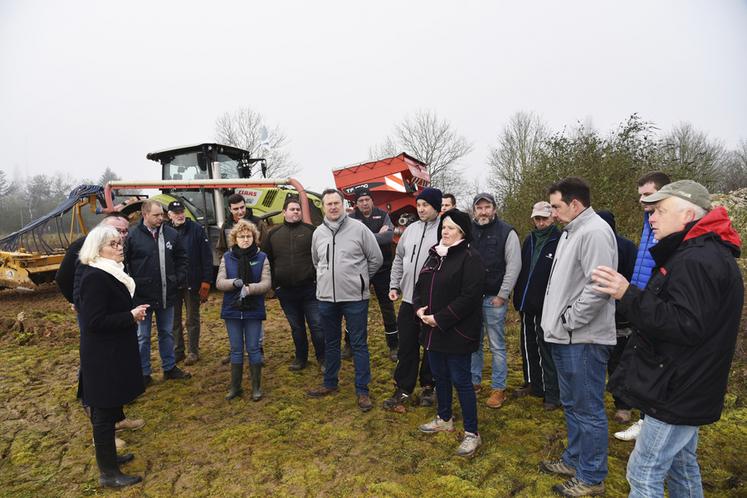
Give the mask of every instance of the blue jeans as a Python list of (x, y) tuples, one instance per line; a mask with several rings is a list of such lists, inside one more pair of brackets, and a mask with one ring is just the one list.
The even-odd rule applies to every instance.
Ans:
[(262, 320), (250, 319), (225, 319), (230, 345), (230, 364), (243, 364), (243, 359), (245, 348), (248, 355), (250, 364), (260, 364), (262, 360), (260, 349), (260, 337), (262, 329)]
[(630, 497), (637, 498), (641, 497), (664, 496), (664, 482), (666, 478), (670, 498), (686, 497), (690, 498), (703, 497), (702, 483), (696, 454), (699, 428), (694, 426), (671, 425), (647, 415), (643, 422), (642, 428), (628, 462), (626, 476), (631, 488)]
[(142, 373), (149, 376), (152, 373), (151, 368), (150, 356), (151, 350), (151, 336), (152, 316), (154, 312), (156, 316), (156, 323), (158, 334), (158, 341), (159, 353), (161, 358), (162, 368), (164, 372), (169, 371), (176, 366), (175, 358), (173, 333), (172, 333), (174, 317), (174, 306), (155, 309), (153, 307), (149, 307), (146, 312), (145, 317), (138, 325), (138, 339)]
[(491, 389), (506, 389), (507, 363), (505, 332), (505, 317), (507, 312), (508, 302), (498, 308), (490, 302), (497, 296), (485, 296), (482, 301), (483, 325), (481, 332), (478, 350), (471, 357), (471, 369), (472, 383), (476, 385), (481, 384), (483, 365), (483, 338), (487, 330), (489, 346), (492, 356)]
[(550, 345), (557, 370), (561, 402), (563, 406), (566, 420), (568, 444), (562, 456), (563, 461), (576, 469), (576, 477), (583, 482), (589, 484), (598, 484), (604, 480), (608, 472), (607, 460), (608, 452), (608, 426), (604, 402), (606, 367), (610, 352), (610, 346), (593, 344), (554, 344)]
[(341, 360), (340, 344), (342, 331), (341, 327), (342, 317), (345, 316), (346, 326), (349, 333), (355, 371), (355, 385), (357, 395), (369, 393), (368, 385), (371, 379), (370, 366), (370, 360), (367, 342), (367, 334), (368, 300), (347, 302), (335, 302), (319, 301), (319, 309), (325, 340), (325, 363), (324, 386), (331, 388), (337, 387)]
[(456, 389), (462, 411), (464, 430), (476, 434), (478, 433), (476, 396), (470, 378), (470, 369), (471, 353), (454, 354), (432, 351), (427, 351), (428, 358), (435, 383), (437, 400), (437, 413), (442, 420), (447, 421), (452, 418), (452, 386)]
[(291, 333), (295, 348), (295, 358), (304, 362), (308, 361), (309, 345), (306, 332), (306, 323), (308, 326), (317, 361), (324, 362), (324, 334), (322, 330), (319, 311), (319, 303), (316, 297), (316, 287), (314, 283), (306, 286), (291, 288), (276, 288), (276, 293), (291, 328)]

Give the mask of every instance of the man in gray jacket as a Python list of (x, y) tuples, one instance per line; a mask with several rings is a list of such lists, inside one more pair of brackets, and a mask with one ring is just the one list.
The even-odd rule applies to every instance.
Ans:
[(421, 269), (427, 259), (430, 248), (436, 244), (438, 239), (437, 235), (442, 197), (441, 190), (434, 188), (426, 188), (417, 195), (416, 204), (419, 221), (409, 225), (398, 242), (391, 270), (389, 298), (392, 302), (402, 296), (397, 322), (400, 337), (399, 342), (398, 362), (394, 374), (396, 388), (392, 397), (384, 401), (383, 408), (404, 414), (408, 402), (414, 390), (419, 373), (421, 389), (420, 406), (432, 406), (434, 402), (434, 383), (426, 355), (420, 361), (420, 346), (419, 342), (420, 322), (412, 305), (413, 291)]
[(547, 287), (542, 313), (541, 325), (545, 339), (550, 345), (557, 370), (561, 399), (566, 419), (568, 445), (559, 460), (541, 462), (540, 469), (546, 472), (562, 475), (571, 479), (552, 488), (563, 496), (592, 496), (604, 493), (604, 480), (607, 474), (608, 430), (604, 402), (606, 369), (611, 347), (616, 344), (615, 300), (595, 289), (591, 277), (592, 271), (599, 265), (617, 268), (616, 240), (612, 228), (592, 209), (589, 186), (580, 178), (569, 177), (554, 184), (547, 190), (554, 217), (565, 225), (558, 244)]
[(322, 202), (325, 214), (323, 222), (314, 232), (312, 239), (312, 261), (316, 269), (319, 309), (325, 340), (325, 372), (323, 385), (308, 391), (309, 397), (321, 397), (338, 391), (338, 376), (340, 365), (341, 323), (344, 315), (352, 346), (355, 371), (355, 382), (358, 406), (364, 413), (372, 408), (368, 387), (370, 380), (370, 361), (367, 340), (367, 323), (370, 279), (382, 265), (383, 259), (381, 251), (373, 234), (364, 224), (347, 216), (344, 209), (342, 193), (335, 189), (327, 189), (322, 194)]

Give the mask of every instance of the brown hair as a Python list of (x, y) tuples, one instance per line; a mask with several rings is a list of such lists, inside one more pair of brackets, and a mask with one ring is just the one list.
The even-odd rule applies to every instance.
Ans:
[(637, 186), (641, 187), (649, 183), (654, 183), (656, 189), (659, 190), (665, 185), (671, 183), (670, 177), (666, 174), (662, 172), (658, 171), (653, 171), (647, 173), (640, 177), (637, 181)]

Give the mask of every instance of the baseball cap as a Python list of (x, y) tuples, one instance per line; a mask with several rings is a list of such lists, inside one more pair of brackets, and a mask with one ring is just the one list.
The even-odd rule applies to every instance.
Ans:
[(496, 202), (494, 197), (492, 194), (483, 192), (476, 195), (473, 200), (473, 206), (475, 206), (479, 201), (484, 200), (488, 201), (495, 206), (496, 206)]
[(365, 187), (361, 187), (356, 189), (355, 190), (354, 192), (356, 201), (360, 198), (365, 196), (372, 197), (369, 189)]
[(708, 211), (712, 209), (709, 191), (704, 186), (692, 180), (681, 180), (664, 185), (660, 190), (642, 199), (642, 202), (649, 204), (655, 203), (667, 198), (674, 196), (688, 201)]
[(532, 212), (530, 218), (533, 218), (537, 216), (547, 218), (552, 216), (551, 205), (545, 201), (541, 201), (534, 204)]
[(168, 211), (175, 212), (182, 212), (186, 209), (181, 201), (173, 201), (168, 204)]

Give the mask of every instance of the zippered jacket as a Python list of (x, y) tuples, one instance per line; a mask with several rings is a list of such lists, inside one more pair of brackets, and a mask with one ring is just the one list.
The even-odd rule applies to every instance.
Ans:
[(381, 251), (373, 234), (364, 224), (343, 214), (340, 219), (338, 227), (335, 231), (326, 219), (315, 230), (312, 237), (312, 260), (316, 269), (317, 287), (317, 299), (321, 301), (334, 302), (346, 302), (366, 300), (370, 298), (369, 285), (370, 279), (382, 265), (383, 259)]
[(617, 269), (617, 243), (611, 227), (600, 217), (596, 214), (592, 207), (588, 207), (567, 225), (561, 234), (558, 244), (546, 291), (543, 307), (541, 324), (546, 342), (561, 344), (571, 344), (584, 343), (608, 345), (616, 345), (615, 300), (611, 297), (594, 290), (591, 274), (596, 267), (602, 265)]
[(149, 230), (142, 221), (129, 231), (124, 248), (124, 258), (125, 270), (134, 280), (136, 284), (134, 299), (135, 305), (148, 304), (153, 308), (167, 308), (176, 302), (178, 289), (187, 287), (188, 257), (180, 238), (175, 229), (165, 223), (160, 226), (155, 239)]
[(239, 260), (229, 249), (222, 258), (216, 281), (216, 288), (224, 292), (221, 310), (221, 319), (241, 319), (262, 320), (266, 319), (265, 295), (271, 288), (270, 266), (265, 253), (258, 251), (250, 261), (254, 283), (245, 283), (249, 290), (247, 297), (241, 298), (241, 290), (233, 285), (234, 280), (239, 278)]
[(312, 258), (312, 239), (315, 226), (301, 222), (291, 223), (284, 221), (282, 225), (272, 229), (263, 243), (262, 247), (270, 262), (273, 284), (274, 288), (295, 288), (313, 284), (316, 278), (316, 274)]
[(648, 281), (651, 277), (655, 264), (654, 260), (649, 250), (656, 245), (656, 241), (650, 227), (649, 216), (650, 212), (644, 212), (644, 219), (640, 243), (638, 248), (632, 276), (630, 283), (641, 289), (645, 288)]
[(413, 300), (413, 307), (416, 312), (420, 307), (427, 306), (425, 313), (434, 315), (437, 327), (429, 327), (416, 318), (421, 325), (420, 342), (426, 349), (446, 353), (463, 354), (477, 352), (482, 324), (482, 306), (485, 271), (480, 254), (464, 240), (460, 244), (450, 247), (446, 256), (439, 256), (434, 247), (429, 252), (429, 257), (423, 267), (416, 285)]
[(183, 246), (187, 254), (189, 262), (188, 269), (187, 284), (189, 289), (195, 291), (199, 290), (201, 283), (213, 284), (213, 269), (212, 252), (209, 240), (202, 225), (187, 218), (184, 224), (178, 227), (173, 227), (179, 235)]
[(665, 237), (651, 251), (657, 266), (645, 290), (630, 285), (618, 305), (635, 329), (623, 354), (620, 365), (610, 380), (610, 390), (646, 414), (672, 425), (700, 426), (718, 421), (722, 412), (729, 374), (740, 326), (744, 296), (743, 279), (735, 258), (740, 254), (740, 237), (733, 228), (724, 208), (716, 207), (701, 219), (691, 223), (682, 231)]
[(439, 220), (437, 216), (433, 221), (428, 222), (418, 221), (408, 226), (402, 235), (397, 245), (390, 275), (390, 289), (396, 289), (401, 293), (403, 302), (412, 304), (413, 292), (421, 270), (428, 257), (430, 248), (437, 244)]
[(547, 284), (560, 236), (560, 232), (557, 227), (552, 226), (551, 232), (543, 246), (534, 268), (531, 268), (532, 257), (536, 249), (534, 236), (531, 232), (526, 238), (522, 246), (522, 268), (515, 287), (513, 297), (513, 303), (516, 310), (529, 314), (541, 316)]

